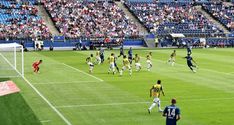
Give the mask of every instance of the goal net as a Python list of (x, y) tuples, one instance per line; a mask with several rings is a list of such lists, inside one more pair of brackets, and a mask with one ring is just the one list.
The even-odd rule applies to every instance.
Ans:
[(24, 62), (23, 47), (22, 45), (15, 43), (10, 43), (6, 44), (0, 44), (0, 78), (20, 77), (23, 77), (24, 75)]

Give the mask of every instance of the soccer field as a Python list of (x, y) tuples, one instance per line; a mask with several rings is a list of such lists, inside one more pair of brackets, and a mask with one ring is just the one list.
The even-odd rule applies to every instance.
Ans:
[[(166, 62), (174, 49), (140, 50), (133, 50), (133, 54), (139, 54), (141, 57), (141, 63), (143, 67), (140, 72), (136, 72), (134, 65), (132, 76), (128, 76), (128, 71), (124, 72), (121, 78), (118, 73), (114, 75), (107, 73), (109, 66), (107, 61), (100, 65), (95, 65), (93, 74), (88, 74), (88, 66), (85, 62), (86, 57), (93, 53), (95, 56), (95, 51), (61, 51), (25, 52), (25, 79), (19, 78), (11, 79), (18, 85), (21, 90), (21, 94), (36, 116), (43, 125), (165, 125), (165, 119), (155, 106), (151, 114), (146, 111), (153, 101), (149, 96), (149, 89), (155, 84), (158, 79), (162, 79), (162, 85), (164, 86), (165, 96), (161, 96), (161, 107), (163, 108), (170, 103), (171, 98), (177, 98), (177, 105), (181, 110), (181, 115), (182, 119), (177, 123), (180, 125), (233, 125), (234, 108), (232, 108), (234, 101), (234, 49), (193, 49), (193, 57), (200, 67), (195, 74), (187, 67), (185, 58), (186, 54), (186, 49), (177, 49), (176, 66), (171, 66)], [(31, 66), (34, 61), (39, 59), (43, 60), (39, 74), (33, 74)], [(153, 54), (152, 59), (153, 67), (151, 71), (147, 71), (146, 66), (146, 54), (151, 51)], [(105, 51), (105, 60), (113, 52), (118, 55), (119, 51), (115, 50)], [(9, 121), (14, 121), (14, 118), (10, 117), (5, 121), (1, 121), (0, 125), (8, 125)], [(122, 58), (118, 58), (118, 66), (121, 67)], [(16, 119), (20, 121), (25, 119)]]

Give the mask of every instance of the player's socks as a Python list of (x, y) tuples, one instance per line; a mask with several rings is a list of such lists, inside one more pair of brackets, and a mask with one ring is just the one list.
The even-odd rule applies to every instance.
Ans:
[(131, 77), (132, 74), (132, 70), (130, 68), (129, 70), (129, 74)]
[(174, 66), (175, 62), (172, 62), (171, 65)]
[(156, 103), (152, 103), (152, 104), (149, 109), (151, 112), (152, 108), (154, 108), (156, 105)]
[(122, 76), (123, 72), (123, 70), (120, 70), (120, 76)]
[(149, 108), (148, 111), (149, 115), (151, 112), (151, 110)]

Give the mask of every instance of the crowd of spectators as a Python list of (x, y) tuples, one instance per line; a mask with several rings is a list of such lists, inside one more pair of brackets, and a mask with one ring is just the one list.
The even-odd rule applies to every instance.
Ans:
[(139, 35), (139, 31), (133, 21), (131, 21), (123, 11), (118, 6), (118, 5), (110, 1), (108, 2), (87, 2), (76, 0), (43, 0), (44, 5), (47, 10), (51, 16), (57, 28), (61, 33), (67, 37), (73, 38), (78, 37), (104, 37), (108, 36), (113, 37), (121, 37), (125, 36), (130, 37), (135, 37)]
[(126, 3), (127, 6), (136, 16), (147, 28), (150, 32), (160, 34), (178, 33), (189, 34), (195, 34), (196, 36), (196, 33), (203, 34), (222, 33), (223, 31), (221, 30), (207, 18), (200, 12), (194, 7), (190, 4), (181, 5), (179, 4), (172, 5), (155, 3)]
[(43, 20), (38, 15), (38, 11), (33, 5), (28, 3), (29, 2), (23, 2), (21, 3), (14, 0), (2, 0), (0, 6), (0, 39), (5, 39), (5, 38), (9, 39), (14, 38), (49, 38), (51, 35), (48, 28)]
[(231, 5), (226, 5), (222, 3), (208, 3), (210, 4), (205, 4), (204, 3), (203, 8), (207, 11), (214, 17), (227, 27), (230, 31), (234, 31), (234, 5), (230, 6)]

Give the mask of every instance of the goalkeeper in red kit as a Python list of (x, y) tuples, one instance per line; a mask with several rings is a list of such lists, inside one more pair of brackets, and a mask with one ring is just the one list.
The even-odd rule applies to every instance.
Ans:
[(32, 64), (32, 65), (34, 72), (34, 73), (38, 73), (40, 68), (39, 67), (39, 66), (42, 62), (42, 60), (40, 60), (35, 62)]

